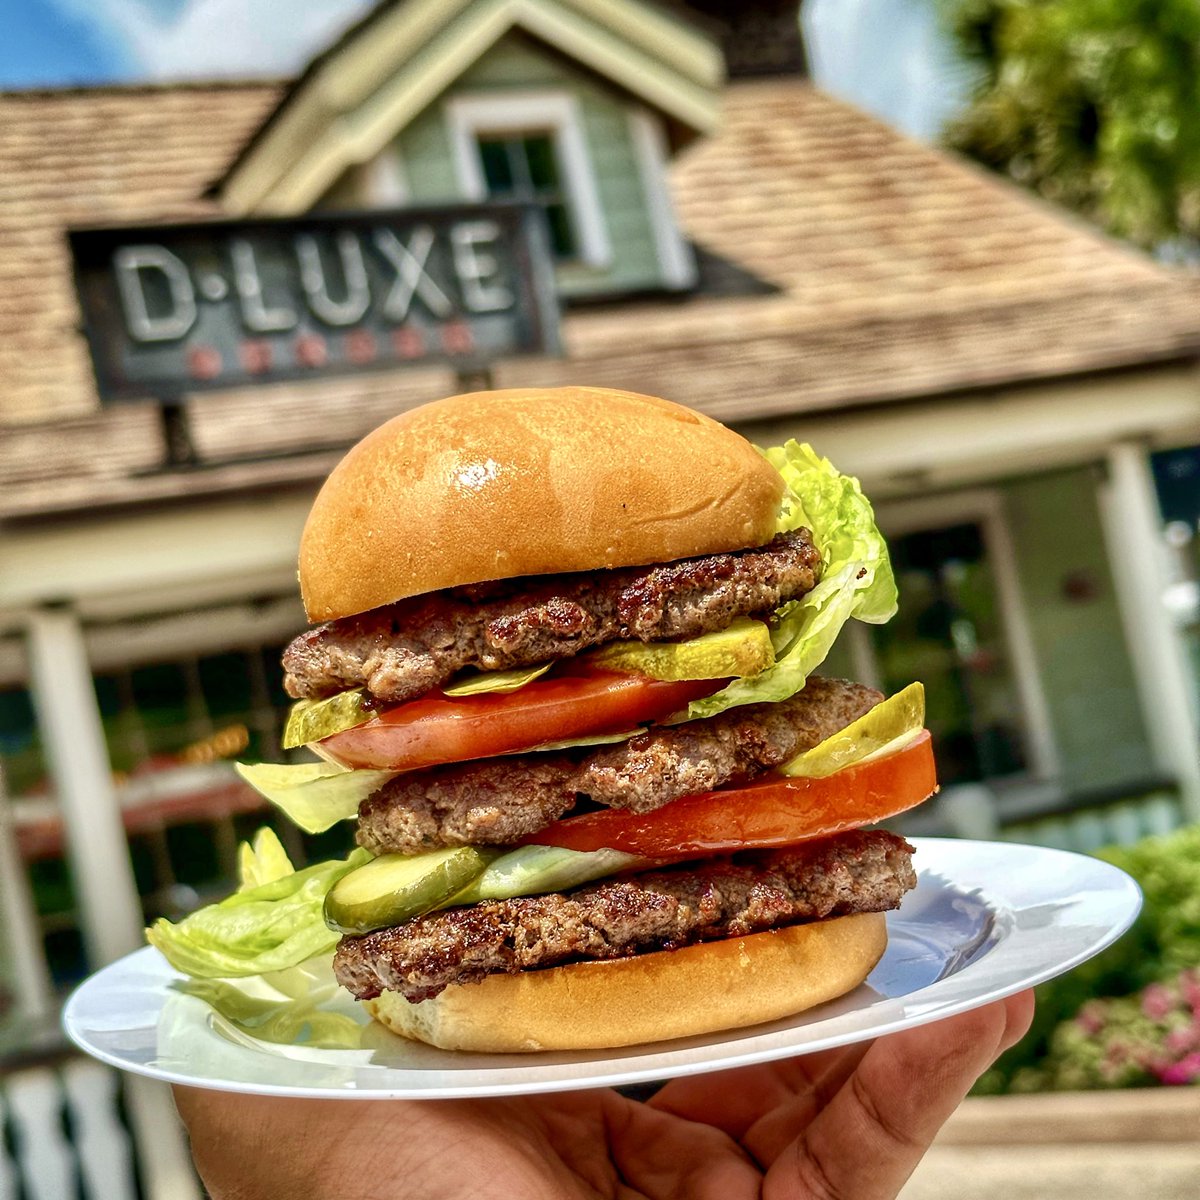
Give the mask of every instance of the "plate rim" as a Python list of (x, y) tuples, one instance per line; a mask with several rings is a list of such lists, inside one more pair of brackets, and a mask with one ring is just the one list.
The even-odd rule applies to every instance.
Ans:
[[(93, 973), (72, 991), (62, 1009), (61, 1025), (71, 1042), (87, 1054), (117, 1069), (171, 1084), (244, 1094), (352, 1100), (478, 1098), (538, 1094), (640, 1083), (736, 1069), (866, 1041), (970, 1011), (1063, 974), (1112, 945), (1132, 926), (1142, 907), (1142, 893), (1136, 881), (1124, 871), (1100, 858), (1074, 851), (1014, 842), (934, 837), (908, 838), (918, 852), (927, 850), (935, 861), (948, 851), (962, 858), (965, 867), (980, 856), (1040, 856), (1086, 862), (1096, 878), (1092, 888), (1100, 887), (1123, 905), (1120, 917), (1099, 936), (1070, 955), (955, 1001), (936, 1003), (936, 996), (953, 981), (999, 955), (1002, 964), (1011, 933), (964, 967), (905, 995), (904, 1001), (925, 1001), (925, 1011), (882, 1020), (867, 1031), (846, 1030), (788, 1045), (756, 1045), (762, 1038), (777, 1039), (789, 1030), (745, 1036), (745, 1030), (734, 1030), (746, 1047), (721, 1057), (716, 1063), (705, 1058), (664, 1066), (660, 1058), (674, 1053), (668, 1040), (652, 1053), (623, 1057), (641, 1047), (614, 1047), (610, 1058), (574, 1065), (578, 1072), (544, 1079), (545, 1072), (571, 1072), (573, 1064), (533, 1062), (537, 1055), (512, 1055), (512, 1065), (448, 1067), (401, 1067), (367, 1063), (350, 1067), (352, 1071), (377, 1069), (414, 1076), (462, 1073), (463, 1082), (427, 1086), (335, 1087), (204, 1079), (150, 1063), (135, 1062), (91, 1044), (77, 1024), (77, 1012), (88, 992), (105, 976), (130, 967), (135, 960), (156, 960), (157, 969), (168, 966), (162, 983), (184, 976), (172, 970), (154, 947), (144, 946)], [(918, 866), (918, 880), (928, 876), (977, 895), (997, 917), (1013, 910), (1005, 900), (1003, 879), (976, 880), (951, 874), (940, 861)], [(488, 1081), (493, 1076), (511, 1077), (517, 1071), (529, 1073), (527, 1081)], [(161, 1018), (163, 1004), (156, 1005), (156, 1021)], [(814, 1029), (820, 1022), (796, 1029)]]

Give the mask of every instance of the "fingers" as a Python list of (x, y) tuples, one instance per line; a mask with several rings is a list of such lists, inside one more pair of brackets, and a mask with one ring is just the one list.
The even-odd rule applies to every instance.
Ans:
[(872, 1043), (866, 1042), (839, 1051), (829, 1052), (817, 1066), (810, 1086), (785, 1097), (746, 1130), (741, 1140), (744, 1147), (765, 1171), (775, 1160), (781, 1151), (809, 1126), (832, 1101), (869, 1051)]
[[(749, 1129), (766, 1116), (791, 1103), (826, 1090), (820, 1086), (825, 1079), (838, 1079), (832, 1094), (866, 1052), (868, 1044), (836, 1049), (764, 1065), (676, 1079), (667, 1084), (647, 1102), (650, 1106), (693, 1121), (711, 1125), (741, 1142)], [(799, 1126), (792, 1124), (789, 1141)]]
[[(876, 1041), (822, 1112), (790, 1142), (777, 1148), (763, 1191), (764, 1200), (893, 1200), (941, 1128), (975, 1081), (997, 1056), (1025, 1034), (1033, 1013), (1030, 995), (1025, 993), (958, 1016)], [(755, 1152), (761, 1161), (770, 1161), (772, 1148), (763, 1136)], [(786, 1132), (776, 1127), (768, 1132), (777, 1139)]]
[(1001, 1040), (1001, 1045), (997, 1057), (1017, 1044), (1029, 1031), (1035, 1011), (1035, 992), (1030, 989), (1007, 998), (1005, 1002), (1008, 1022)]

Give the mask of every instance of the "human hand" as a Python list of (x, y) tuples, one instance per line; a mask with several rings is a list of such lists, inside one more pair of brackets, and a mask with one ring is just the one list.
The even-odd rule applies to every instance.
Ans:
[(475, 1200), (482, 1195), (537, 1200), (576, 1200), (606, 1197), (686, 1200), (888, 1200), (894, 1197), (979, 1074), (1027, 1031), (1034, 1011), (1031, 991), (970, 1012), (869, 1043), (771, 1064), (674, 1080), (644, 1104), (606, 1090), (484, 1100), (352, 1102), (286, 1099), (176, 1088), (176, 1102), (191, 1134), (198, 1168), (214, 1200), (397, 1200)]

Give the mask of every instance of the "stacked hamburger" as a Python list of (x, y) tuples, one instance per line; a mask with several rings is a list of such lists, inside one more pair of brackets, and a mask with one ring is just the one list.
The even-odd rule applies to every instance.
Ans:
[(812, 676), (846, 618), (886, 621), (896, 604), (885, 548), (857, 484), (796, 443), (764, 455), (718, 423), (666, 401), (600, 388), (475, 393), (427, 405), (389, 421), (353, 449), (322, 488), (302, 537), (299, 580), (313, 628), (289, 645), (283, 660), (294, 707), (287, 740), (313, 748), (320, 763), (242, 768), (245, 776), (309, 832), (357, 815), (357, 850), (348, 859), (270, 878), (252, 871), (241, 893), (174, 926), (159, 922), (150, 938), (184, 972), (224, 977), (276, 971), (333, 948), (335, 977), (393, 1031), (447, 1048), (498, 1051), (616, 1046), (748, 1025), (794, 1013), (856, 987), (884, 951), (884, 916), (914, 884), (910, 846), (897, 836), (860, 827), (925, 800), (936, 784), (915, 691), (888, 700), (862, 685)]

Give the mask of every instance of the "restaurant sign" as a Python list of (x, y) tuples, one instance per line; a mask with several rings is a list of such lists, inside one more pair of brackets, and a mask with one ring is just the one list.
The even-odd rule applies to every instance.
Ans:
[(553, 268), (542, 213), (531, 205), (485, 205), (71, 231), (69, 235), (77, 287), (101, 397), (105, 400), (156, 399), (170, 401), (199, 390), (439, 361), (470, 373), (503, 356), (558, 352)]

